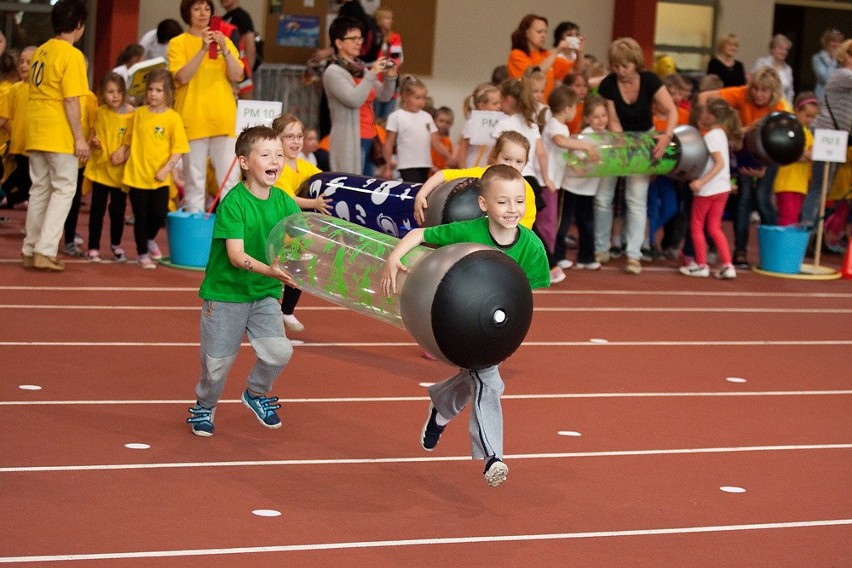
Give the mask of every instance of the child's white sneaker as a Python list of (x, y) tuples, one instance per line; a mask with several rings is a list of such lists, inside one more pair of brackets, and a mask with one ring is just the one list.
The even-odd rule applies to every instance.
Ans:
[(728, 264), (723, 266), (714, 274), (717, 279), (735, 279), (737, 276), (736, 270), (732, 264)]
[(683, 266), (679, 268), (680, 273), (687, 276), (696, 277), (708, 277), (710, 273), (709, 269), (707, 265), (699, 265), (694, 263), (687, 266)]
[(484, 473), (485, 479), (488, 485), (494, 487), (499, 485), (506, 481), (508, 472), (508, 466), (498, 458), (492, 456), (487, 463)]

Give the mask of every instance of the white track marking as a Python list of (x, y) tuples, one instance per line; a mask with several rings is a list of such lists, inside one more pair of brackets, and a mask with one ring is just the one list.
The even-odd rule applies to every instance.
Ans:
[[(469, 455), (463, 456), (437, 456), (369, 458), (303, 459), (269, 460), (202, 462), (143, 463), (40, 466), (20, 466), (0, 467), (0, 473), (62, 472), (73, 471), (101, 471), (232, 467), (308, 466), (325, 465), (365, 465), (376, 464), (468, 461), (473, 460)], [(537, 459), (596, 458), (671, 455), (682, 455), (763, 452), (773, 452), (815, 450), (852, 450), (852, 444), (811, 444), (806, 445), (755, 446), (733, 447), (687, 448), (642, 450), (626, 450), (522, 454), (506, 455), (505, 458), (514, 460)]]
[(543, 533), (504, 535), (486, 535), (465, 537), (423, 538), (392, 540), (342, 542), (227, 548), (170, 550), (34, 556), (0, 557), (0, 563), (83, 561), (127, 559), (231, 555), (238, 554), (299, 552), (333, 550), (372, 549), (411, 546), (426, 546), (530, 541), (551, 541), (575, 539), (595, 539), (690, 534), (827, 527), (852, 525), (852, 519), (826, 519), (822, 520), (796, 521), (729, 525), (720, 525), (622, 530), (562, 533)]
[[(557, 399), (610, 399), (633, 398), (702, 398), (725, 397), (772, 397), (795, 396), (845, 396), (852, 395), (852, 390), (816, 390), (812, 391), (755, 391), (733, 392), (652, 392), (618, 393), (572, 393), (516, 394), (504, 395), (500, 398), (504, 400)], [(195, 404), (195, 399), (154, 399), (152, 400), (46, 400), (0, 401), (0, 406), (39, 406), (52, 405), (56, 406), (115, 405), (178, 405)], [(359, 403), (382, 402), (420, 402), (429, 400), (429, 396), (393, 396), (389, 397), (345, 397), (323, 398), (279, 398), (280, 402), (285, 404), (306, 403)], [(218, 404), (243, 404), (240, 399), (223, 399)]]
[[(616, 347), (651, 347), (655, 346), (676, 347), (753, 346), (827, 346), (852, 345), (852, 340), (725, 340), (723, 341), (610, 341), (606, 343), (600, 343), (588, 341), (526, 341), (519, 347), (593, 347), (597, 348)], [(196, 348), (201, 345), (197, 342), (96, 342), (0, 341), (0, 347), (163, 347), (167, 348), (178, 347)], [(305, 342), (295, 346), (302, 348), (350, 347), (370, 347), (381, 348), (418, 346), (414, 341), (409, 342)], [(242, 343), (241, 347), (250, 347), (250, 343)]]
[[(835, 314), (852, 313), (852, 308), (777, 308), (721, 307), (708, 306), (704, 307), (540, 307), (534, 308), (534, 312), (624, 313), (696, 313), (703, 314), (708, 313), (803, 314)], [(0, 304), (0, 309), (11, 310), (61, 310), (96, 311), (199, 311), (201, 306), (190, 306), (100, 305), (64, 305)], [(300, 307), (300, 311), (350, 311), (346, 308), (335, 306), (306, 306)]]
[[(713, 291), (681, 290), (576, 290), (547, 289), (533, 291), (537, 295), (579, 295), (592, 296), (596, 295), (639, 296), (645, 297), (650, 296), (727, 297), (786, 298), (831, 298), (852, 299), (852, 293), (834, 293), (764, 292)], [(67, 292), (125, 292), (129, 291), (146, 292), (190, 292), (197, 295), (198, 287), (82, 287), (60, 286), (0, 286), (0, 291), (44, 291)]]

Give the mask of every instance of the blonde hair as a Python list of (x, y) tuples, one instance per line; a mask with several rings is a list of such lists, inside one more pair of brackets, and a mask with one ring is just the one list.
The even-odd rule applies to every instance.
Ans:
[(418, 78), (413, 75), (406, 75), (402, 80), (400, 84), (400, 94), (401, 98), (405, 98), (407, 96), (412, 94), (416, 89), (423, 89), (428, 92), (426, 85)]
[[(393, 11), (388, 7), (384, 6), (380, 6), (374, 11), (373, 15), (373, 19), (378, 23), (380, 19), (387, 16), (388, 17), (393, 18)], [(383, 39), (387, 42), (392, 31), (388, 30), (384, 35)]]
[(840, 47), (836, 56), (836, 60), (841, 67), (846, 65), (847, 58), (852, 57), (852, 39), (843, 42)]
[(757, 69), (749, 82), (746, 92), (746, 96), (749, 101), (753, 103), (751, 90), (756, 87), (765, 88), (771, 90), (772, 94), (771, 98), (767, 106), (775, 106), (781, 99), (783, 95), (780, 76), (776, 70), (771, 67), (765, 66)]
[(481, 83), (476, 87), (471, 95), (465, 99), (463, 106), (463, 113), (465, 118), (469, 118), (472, 111), (476, 109), (479, 105), (487, 102), (490, 94), (495, 92), (499, 95), (500, 92), (499, 88), (491, 83)]
[(525, 152), (525, 156), (529, 157), (530, 146), (530, 142), (524, 135), (519, 132), (511, 130), (502, 132), (496, 140), (488, 158), (488, 164), (494, 164), (500, 154), (508, 143), (513, 143), (523, 148)]
[(725, 46), (730, 43), (739, 46), (739, 41), (736, 35), (732, 33), (729, 33), (718, 40), (715, 46), (715, 54), (721, 54)]
[(610, 66), (619, 65), (625, 65), (630, 63), (634, 63), (638, 72), (644, 69), (644, 57), (640, 46), (637, 41), (629, 37), (615, 39), (610, 45), (608, 52), (608, 58)]

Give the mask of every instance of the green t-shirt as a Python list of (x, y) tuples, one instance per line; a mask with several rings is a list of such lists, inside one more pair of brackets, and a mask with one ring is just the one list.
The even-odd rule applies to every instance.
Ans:
[(540, 239), (530, 230), (522, 226), (518, 226), (519, 232), (515, 241), (507, 246), (500, 245), (494, 241), (489, 231), (487, 216), (471, 220), (454, 222), (442, 225), (426, 228), (424, 232), (424, 241), (441, 246), (457, 243), (468, 242), (478, 243), (497, 248), (516, 261), (527, 275), (531, 288), (542, 288), (550, 286), (550, 270), (544, 246)]
[(243, 303), (257, 301), (267, 297), (281, 298), (282, 292), (282, 283), (276, 279), (234, 267), (229, 260), (225, 243), (226, 239), (243, 239), (245, 252), (253, 258), (265, 262), (267, 239), (275, 225), (289, 215), (300, 212), (300, 209), (293, 199), (284, 192), (272, 187), (268, 198), (264, 200), (254, 197), (241, 181), (231, 190), (217, 207), (210, 253), (205, 276), (199, 291), (199, 297), (208, 300)]

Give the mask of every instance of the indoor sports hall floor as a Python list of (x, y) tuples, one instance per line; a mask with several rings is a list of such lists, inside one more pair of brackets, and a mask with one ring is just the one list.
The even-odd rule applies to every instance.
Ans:
[(297, 312), (307, 328), (274, 392), (282, 398), (283, 429), (265, 430), (238, 401), (253, 354), (248, 346), (240, 353), (216, 416), (216, 436), (205, 439), (193, 436), (185, 422), (198, 370), (199, 272), (70, 260), (63, 274), (25, 271), (18, 265), (24, 211), (2, 211), (13, 219), (0, 227), (0, 563), (84, 566), (423, 566), (852, 567), (852, 281), (817, 282), (783, 279), (742, 272), (735, 282), (677, 276), (671, 263), (651, 263), (639, 277), (623, 274), (620, 263), (595, 273), (570, 271), (567, 281), (535, 294), (535, 315), (526, 343), (504, 364), (507, 483), (494, 489), (484, 484), (481, 462), (470, 460), (466, 413), (449, 426), (435, 452), (424, 453), (418, 441), (428, 404), (424, 386), (454, 373), (447, 365), (426, 360), (406, 332), (305, 295)]

